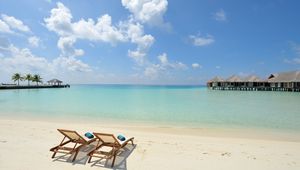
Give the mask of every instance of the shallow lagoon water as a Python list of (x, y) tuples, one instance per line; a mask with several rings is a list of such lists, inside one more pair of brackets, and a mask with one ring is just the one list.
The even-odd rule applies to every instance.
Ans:
[(300, 93), (284, 92), (240, 91), (219, 91), (209, 90), (205, 87), (195, 86), (149, 86), (127, 85), (71, 85), (71, 88), (53, 89), (34, 89), (12, 90), (0, 90), (0, 116), (11, 116), (24, 117), (28, 116), (41, 117), (45, 116), (53, 118), (70, 117), (68, 118), (104, 119), (156, 123), (169, 123), (184, 126), (203, 127), (207, 126), (216, 127), (214, 126), (241, 128), (276, 129), (300, 131)]

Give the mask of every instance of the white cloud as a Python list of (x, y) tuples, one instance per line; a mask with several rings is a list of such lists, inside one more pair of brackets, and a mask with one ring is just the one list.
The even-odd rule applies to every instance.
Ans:
[(28, 42), (30, 45), (30, 46), (34, 47), (38, 47), (40, 43), (40, 38), (35, 36), (32, 36), (28, 38)]
[(146, 59), (145, 60), (146, 54), (147, 53), (144, 53), (138, 50), (133, 51), (129, 50), (128, 51), (128, 56), (132, 58), (138, 65), (142, 65), (144, 64)]
[(92, 70), (88, 64), (84, 63), (80, 60), (77, 59), (73, 57), (59, 57), (53, 60), (53, 64), (54, 68), (56, 68), (67, 69), (68, 71), (77, 72), (91, 72)]
[(8, 46), (4, 47), (6, 51), (0, 51), (1, 54), (5, 54), (4, 57), (0, 58), (0, 67), (2, 71), (11, 73), (16, 72), (21, 72), (19, 71), (25, 72), (34, 71), (40, 71), (44, 69), (49, 67), (47, 60), (45, 58), (39, 57), (34, 56), (29, 49), (26, 48), (20, 49), (11, 44)]
[(215, 20), (220, 21), (226, 21), (227, 19), (227, 17), (225, 11), (222, 9), (220, 9), (220, 10), (213, 14)]
[(62, 36), (68, 36), (72, 35), (73, 31), (71, 22), (72, 16), (69, 9), (65, 7), (62, 3), (58, 2), (57, 4), (57, 8), (53, 8), (51, 11), (51, 15), (49, 18), (45, 18), (44, 20), (46, 24), (46, 27), (51, 31), (53, 31)]
[(87, 39), (93, 41), (100, 41), (107, 42), (113, 44), (114, 44), (118, 42), (122, 42), (126, 41), (126, 37), (123, 35), (121, 30), (120, 30), (116, 27), (112, 25), (112, 21), (111, 17), (107, 14), (106, 14), (98, 18), (97, 22), (96, 22), (92, 19), (88, 19), (87, 21), (83, 19), (79, 21), (72, 24), (73, 34), (75, 36), (82, 39)]
[(164, 53), (160, 55), (159, 54), (158, 58), (160, 61), (162, 65), (167, 65), (168, 64), (168, 60), (167, 55), (168, 54)]
[(30, 31), (29, 27), (24, 24), (21, 20), (14, 18), (16, 17), (5, 15), (6, 14), (2, 14), (1, 16), (4, 22), (12, 28), (23, 32), (30, 32)]
[(145, 68), (144, 73), (145, 76), (150, 78), (153, 79), (157, 78), (159, 75), (159, 71), (160, 73), (161, 69), (160, 65), (156, 64), (153, 64)]
[(84, 63), (80, 60), (76, 59), (73, 57), (59, 57), (49, 62), (46, 58), (33, 55), (29, 48), (20, 48), (16, 47), (12, 44), (9, 44), (9, 42), (5, 42), (6, 39), (0, 38), (0, 53), (2, 57), (0, 57), (0, 72), (10, 73), (11, 74), (15, 72), (29, 73), (50, 74), (56, 75), (62, 73), (62, 72), (66, 73), (71, 72), (88, 72), (92, 70), (90, 66)]
[(205, 36), (195, 35), (190, 35), (189, 37), (192, 42), (193, 45), (196, 46), (206, 46), (211, 44), (215, 42), (214, 38), (212, 37), (214, 36), (209, 35)]
[(218, 69), (221, 69), (221, 66), (217, 66), (214, 68)]
[[(71, 71), (75, 70), (80, 71), (90, 71), (91, 69), (89, 66), (79, 60), (76, 60), (75, 56), (82, 55), (85, 51), (74, 48), (76, 41), (82, 39), (97, 42), (105, 42), (114, 45), (118, 43), (130, 42), (137, 45), (134, 50), (128, 50), (128, 56), (132, 58), (139, 66), (139, 71), (143, 70), (143, 75), (147, 77), (154, 78), (166, 74), (172, 70), (183, 70), (187, 68), (187, 66), (181, 62), (169, 62), (167, 55), (164, 53), (158, 56), (159, 64), (154, 64), (147, 60), (147, 54), (156, 39), (152, 35), (144, 33), (144, 26), (140, 23), (145, 23), (152, 24), (157, 22), (161, 24), (163, 21), (162, 14), (163, 16), (162, 8), (153, 9), (149, 8), (150, 11), (143, 7), (142, 11), (137, 12), (138, 16), (129, 16), (128, 20), (121, 21), (117, 24), (112, 24), (112, 18), (107, 14), (100, 16), (96, 22), (92, 18), (86, 19), (81, 19), (78, 21), (72, 21), (72, 15), (70, 10), (61, 3), (57, 3), (57, 7), (53, 8), (49, 17), (44, 18), (45, 26), (51, 31), (53, 31), (59, 35), (59, 39), (57, 43), (58, 48), (63, 52), (60, 57), (53, 61), (54, 66), (59, 66), (66, 67)], [(163, 6), (163, 2), (153, 1), (143, 1), (143, 3), (139, 1), (138, 3), (145, 7), (153, 5), (158, 5), (157, 8)], [(121, 1), (128, 5), (133, 1)], [(151, 10), (153, 10), (153, 14), (151, 14)], [(166, 5), (167, 7), (167, 0)]]
[(134, 59), (139, 65), (143, 65), (145, 62), (147, 53), (149, 49), (152, 45), (154, 41), (154, 37), (148, 34), (144, 34), (144, 29), (142, 25), (130, 18), (128, 21), (121, 22), (116, 26), (112, 25), (112, 20), (110, 15), (106, 14), (98, 18), (97, 22), (90, 18), (86, 20), (82, 19), (77, 22), (72, 22), (72, 15), (69, 9), (62, 4), (63, 3), (57, 2), (57, 7), (52, 9), (49, 17), (44, 19), (45, 25), (49, 30), (57, 33), (60, 37), (58, 43), (58, 47), (62, 50), (63, 54), (67, 55), (73, 55), (81, 54), (82, 50), (77, 50), (72, 46), (76, 43), (77, 39), (83, 39), (93, 41), (97, 41), (109, 43), (113, 45), (119, 42), (130, 42), (136, 44), (137, 48), (134, 50), (128, 50), (128, 56)]
[(139, 65), (143, 65), (145, 62), (147, 53), (150, 48), (154, 42), (154, 40), (155, 40), (153, 36), (149, 34), (144, 34), (144, 30), (142, 25), (138, 23), (136, 23), (132, 20), (130, 20), (121, 24), (122, 29), (128, 30), (126, 31), (126, 35), (130, 40), (131, 42), (137, 44), (137, 48), (134, 50), (128, 50), (128, 56), (134, 59)]
[(58, 2), (57, 7), (52, 9), (50, 17), (44, 19), (47, 28), (51, 31), (56, 32), (59, 36), (68, 37), (72, 36), (76, 39), (85, 39), (93, 41), (97, 41), (108, 42), (114, 44), (118, 42), (123, 42), (127, 40), (119, 29), (112, 25), (111, 17), (107, 14), (104, 15), (98, 18), (97, 22), (90, 18), (87, 20), (81, 19), (77, 22), (72, 22), (72, 15), (69, 9), (62, 4), (63, 3)]
[(165, 26), (169, 24), (164, 23), (163, 16), (167, 10), (168, 2), (167, 0), (122, 0), (122, 5), (131, 12), (136, 20), (142, 22), (142, 23), (146, 23), (150, 25), (159, 26)]
[(187, 69), (187, 66), (181, 62), (170, 62), (169, 63), (168, 58), (166, 53), (164, 53), (158, 56), (157, 57), (160, 62), (161, 63), (155, 64), (150, 63), (149, 65), (145, 67), (144, 74), (145, 76), (150, 78), (153, 79), (158, 78), (158, 77), (167, 73), (171, 71), (172, 70), (183, 70)]
[(178, 69), (186, 69), (187, 67), (186, 65), (181, 62), (169, 62), (168, 59), (167, 54), (165, 53), (162, 54), (157, 57), (159, 59), (161, 67), (163, 67), (163, 69), (169, 68)]
[(60, 37), (57, 43), (58, 48), (62, 51), (62, 56), (67, 57), (72, 57), (84, 55), (84, 51), (81, 49), (75, 49), (73, 46), (73, 45), (76, 41), (76, 39), (74, 37), (70, 36), (68, 37)]
[(172, 64), (171, 63), (172, 68), (179, 69), (187, 69), (188, 68), (184, 63), (180, 62), (176, 62)]
[(193, 63), (192, 66), (192, 68), (196, 69), (197, 68), (202, 68), (202, 66), (201, 65), (197, 63)]
[(10, 30), (9, 25), (8, 25), (3, 21), (0, 19), (0, 32), (8, 33), (12, 33), (14, 32)]

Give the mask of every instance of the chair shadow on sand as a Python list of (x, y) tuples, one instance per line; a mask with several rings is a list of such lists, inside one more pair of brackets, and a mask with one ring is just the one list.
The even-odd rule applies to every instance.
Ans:
[(127, 159), (137, 146), (136, 144), (132, 145), (127, 145), (121, 149), (119, 153), (117, 155), (115, 162), (114, 167), (111, 167), (112, 161), (112, 159), (96, 159), (92, 161), (89, 164), (87, 163), (89, 158), (88, 153), (95, 149), (96, 147), (97, 142), (94, 142), (89, 145), (82, 147), (79, 151), (75, 161), (73, 163), (72, 160), (75, 154), (69, 155), (70, 154), (66, 154), (59, 156), (52, 160), (54, 161), (65, 162), (70, 163), (74, 165), (78, 164), (85, 165), (90, 165), (93, 167), (100, 167), (117, 170), (127, 170)]

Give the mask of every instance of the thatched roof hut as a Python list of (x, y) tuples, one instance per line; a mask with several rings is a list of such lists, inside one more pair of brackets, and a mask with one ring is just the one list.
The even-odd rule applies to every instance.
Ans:
[(249, 75), (251, 76), (247, 76), (244, 80), (244, 82), (261, 82), (262, 80), (258, 77), (254, 75)]
[(273, 74), (271, 74), (268, 78), (268, 82), (300, 82), (300, 71), (293, 71), (289, 72), (284, 72)]
[(217, 76), (212, 79), (208, 81), (208, 83), (213, 82), (223, 82), (225, 80), (221, 78), (222, 77)]
[(56, 79), (52, 79), (46, 82), (49, 84), (55, 85), (59, 85), (63, 83), (61, 80)]
[(242, 80), (239, 76), (235, 75), (233, 75), (231, 76), (224, 81), (228, 82), (242, 82)]
[(242, 78), (236, 75), (231, 76), (225, 80), (219, 77), (216, 77), (207, 82), (207, 86), (213, 89), (228, 90), (254, 90), (275, 91), (296, 91), (300, 92), (300, 70), (298, 71), (284, 72), (273, 74), (272, 74), (266, 79), (261, 79), (258, 77), (254, 75), (249, 76), (244, 78)]

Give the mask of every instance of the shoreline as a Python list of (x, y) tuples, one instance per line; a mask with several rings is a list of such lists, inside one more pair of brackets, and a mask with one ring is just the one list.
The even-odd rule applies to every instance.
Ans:
[(101, 119), (97, 118), (96, 119), (79, 117), (79, 118), (60, 117), (40, 116), (31, 115), (26, 117), (14, 116), (0, 116), (0, 120), (12, 121), (29, 122), (57, 123), (68, 124), (77, 124), (89, 126), (93, 127), (94, 126), (102, 125), (111, 128), (117, 127), (135, 130), (135, 129), (146, 132), (157, 131), (166, 134), (184, 135), (193, 136), (219, 137), (228, 138), (242, 138), (246, 139), (269, 140), (285, 141), (296, 142), (300, 142), (300, 132), (295, 130), (277, 129), (260, 128), (242, 127), (234, 127), (216, 126), (204, 124), (200, 126), (194, 126), (182, 124), (175, 123), (157, 122), (141, 121), (127, 120), (105, 119)]
[[(122, 154), (117, 157), (114, 169), (146, 170), (151, 169), (161, 170), (170, 169), (174, 170), (191, 169), (230, 170), (235, 169), (254, 170), (281, 170), (283, 169), (296, 170), (300, 169), (300, 141), (282, 140), (278, 138), (256, 138), (239, 136), (234, 133), (210, 131), (206, 129), (191, 129), (164, 127), (155, 126), (118, 123), (102, 122), (97, 123), (85, 122), (77, 122), (65, 120), (58, 121), (50, 120), (18, 120), (11, 118), (10, 120), (1, 118), (0, 121), (0, 169), (8, 169), (12, 170), (27, 169), (42, 169), (46, 170), (63, 169), (78, 169), (82, 170), (99, 169), (99, 170), (110, 169), (110, 161), (103, 160), (99, 162), (87, 163), (87, 159), (86, 152), (81, 152), (74, 163), (70, 162), (70, 155), (66, 155), (58, 154), (56, 158), (51, 159), (52, 153), (48, 150), (61, 142), (62, 136), (56, 129), (61, 128), (66, 129), (75, 130), (82, 135), (86, 132), (95, 132), (112, 133), (116, 135), (121, 134), (127, 137), (135, 137), (134, 141), (135, 145), (128, 145), (124, 151), (130, 156), (123, 156)], [(248, 131), (243, 134), (249, 135)], [(91, 147), (95, 147), (92, 143)]]

